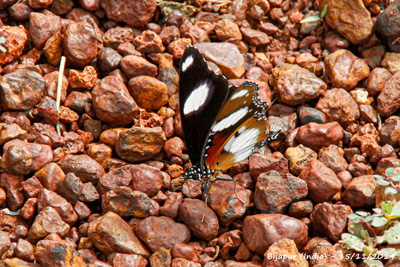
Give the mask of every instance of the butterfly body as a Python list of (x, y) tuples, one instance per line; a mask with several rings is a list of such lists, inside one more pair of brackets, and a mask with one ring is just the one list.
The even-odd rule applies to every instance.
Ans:
[(181, 62), (179, 92), (182, 127), (184, 135), (184, 139), (190, 160), (194, 165), (186, 170), (184, 176), (189, 179), (204, 181), (206, 186), (211, 182), (217, 180), (227, 180), (218, 176), (237, 163), (244, 160), (268, 141), (276, 139), (280, 134), (267, 132), (267, 127), (265, 114), (268, 107), (267, 103), (261, 101), (258, 97), (258, 85), (252, 82), (246, 82), (239, 86), (229, 86), (228, 81), (224, 76), (216, 74), (208, 68), (206, 61), (197, 49), (189, 46), (186, 49)]

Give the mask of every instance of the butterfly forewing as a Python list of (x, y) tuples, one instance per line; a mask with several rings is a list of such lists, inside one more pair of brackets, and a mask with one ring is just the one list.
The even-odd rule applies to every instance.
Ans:
[(242, 161), (248, 157), (257, 149), (264, 144), (269, 135), (265, 119), (265, 112), (268, 105), (258, 99), (258, 86), (252, 82), (247, 82), (238, 87), (231, 87), (231, 92), (211, 129), (204, 151), (204, 161), (210, 169), (218, 169), (223, 171), (228, 169), (238, 162)]
[(216, 74), (209, 69), (206, 62), (198, 50), (193, 47), (187, 47), (181, 61), (179, 90), (180, 106), (182, 126), (186, 147), (191, 161), (194, 165), (200, 162), (203, 149), (211, 127), (224, 104), (229, 92), (228, 81), (224, 76)]

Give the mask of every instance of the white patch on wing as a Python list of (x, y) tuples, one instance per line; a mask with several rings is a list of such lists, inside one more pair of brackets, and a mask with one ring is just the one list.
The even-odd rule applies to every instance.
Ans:
[(256, 128), (251, 128), (245, 130), (240, 134), (237, 136), (232, 136), (230, 140), (228, 141), (224, 147), (223, 151), (225, 151), (234, 155), (235, 162), (238, 162), (243, 160), (249, 157), (257, 143), (258, 136), (260, 135), (260, 129)]
[(231, 99), (230, 97), (231, 100), (237, 98), (244, 96), (246, 96), (250, 93), (249, 92), (247, 89), (243, 89), (239, 91), (232, 95)]
[(212, 132), (218, 132), (230, 127), (236, 123), (246, 115), (248, 111), (248, 107), (246, 106), (244, 107), (239, 109), (232, 113), (228, 116), (224, 118), (218, 122), (211, 128)]
[(194, 59), (193, 55), (189, 55), (182, 64), (181, 69), (183, 72), (186, 71), (187, 68), (193, 64)]
[(200, 109), (206, 102), (209, 94), (210, 88), (210, 87), (207, 80), (205, 81), (204, 81), (191, 92), (186, 101), (184, 104), (183, 111), (183, 115), (187, 115)]

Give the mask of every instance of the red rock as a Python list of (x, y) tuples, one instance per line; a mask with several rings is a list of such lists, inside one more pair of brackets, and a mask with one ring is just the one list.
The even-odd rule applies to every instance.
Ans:
[(249, 44), (257, 47), (261, 47), (265, 46), (270, 43), (270, 40), (267, 34), (261, 31), (250, 29), (252, 28), (241, 27), (240, 30), (243, 36), (243, 39), (249, 43)]
[(327, 117), (330, 121), (338, 121), (342, 125), (346, 126), (358, 119), (360, 115), (359, 109), (357, 104), (348, 92), (341, 88), (332, 88), (334, 89), (327, 90), (317, 103), (316, 108), (324, 112)]
[(332, 86), (335, 87), (342, 88), (348, 91), (354, 88), (357, 84), (359, 82), (369, 76), (370, 72), (368, 65), (363, 61), (353, 55), (350, 51), (346, 50), (339, 50), (327, 56), (324, 61), (326, 71), (332, 83)]
[(102, 2), (103, 8), (106, 13), (108, 18), (117, 22), (124, 22), (132, 26), (137, 27), (145, 26), (152, 18), (156, 9), (157, 5), (155, 0), (145, 1), (146, 0), (135, 1), (137, 0), (129, 1), (123, 1), (107, 0)]
[(126, 75), (129, 79), (140, 76), (144, 75), (154, 77), (157, 75), (157, 66), (151, 63), (142, 57), (133, 55), (127, 55), (121, 59), (120, 65), (122, 70)]
[(165, 47), (163, 46), (161, 38), (154, 32), (150, 30), (145, 30), (147, 31), (144, 31), (134, 39), (133, 43), (138, 51), (142, 53), (161, 53), (165, 51)]
[(96, 38), (96, 33), (94, 28), (88, 21), (84, 21), (73, 24), (70, 24), (67, 29), (64, 35), (63, 42), (63, 49), (68, 63), (72, 66), (78, 68), (83, 68), (90, 64), (96, 57), (98, 52), (98, 48), (97, 46), (98, 42)]
[(335, 145), (329, 145), (329, 146), (320, 150), (319, 153), (318, 157), (321, 162), (326, 166), (333, 170), (336, 174), (347, 169), (348, 164), (345, 159), (344, 156), (344, 150), (341, 148)]
[(289, 216), (278, 214), (260, 214), (248, 216), (244, 219), (242, 229), (244, 242), (249, 249), (258, 255), (263, 255), (272, 244), (284, 238), (289, 238), (294, 240), (298, 249), (301, 249), (306, 244), (308, 237), (307, 230), (308, 232), (308, 227), (302, 222)]
[(130, 187), (119, 186), (109, 191), (103, 195), (102, 200), (102, 208), (105, 213), (111, 211), (122, 217), (129, 217), (133, 216), (139, 218), (144, 218), (150, 216), (151, 203), (150, 198), (146, 194), (139, 191), (133, 191)]
[(192, 262), (198, 262), (199, 260), (195, 250), (192, 246), (182, 243), (175, 243), (171, 248), (171, 254), (173, 258), (178, 258), (185, 259)]
[(330, 145), (336, 145), (342, 140), (344, 135), (343, 130), (339, 123), (335, 122), (328, 123), (324, 124), (319, 124), (312, 122), (305, 125), (300, 126), (297, 134), (296, 139), (299, 143), (311, 148), (316, 151), (323, 147), (326, 147)]
[(88, 236), (90, 239), (98, 249), (107, 255), (114, 253), (118, 253), (135, 254), (140, 255), (146, 258), (150, 255), (147, 249), (143, 245), (137, 237), (130, 226), (120, 217), (116, 214), (112, 212), (109, 212), (104, 215), (94, 220), (89, 223)]
[(160, 248), (171, 248), (174, 244), (179, 243), (187, 243), (190, 239), (190, 232), (188, 228), (183, 224), (177, 223), (171, 218), (162, 216), (158, 217), (150, 216), (140, 221), (135, 230), (138, 237), (149, 247), (151, 251), (155, 252)]
[(187, 45), (192, 45), (192, 42), (190, 38), (180, 38), (180, 39), (173, 41), (168, 47), (168, 52), (173, 55), (174, 59), (179, 59), (182, 57)]
[(398, 83), (400, 75), (400, 72), (396, 72), (388, 79), (383, 88), (377, 99), (377, 110), (380, 114), (381, 116), (386, 117), (390, 116), (398, 110), (400, 106), (400, 102), (396, 100), (398, 100), (399, 94), (398, 96), (399, 88), (398, 90), (399, 83)]
[(359, 145), (363, 156), (368, 157), (375, 155), (377, 152), (381, 150), (381, 148), (378, 143), (379, 137), (378, 133), (376, 129), (373, 124), (369, 123), (370, 124), (366, 124), (361, 128), (358, 131), (351, 139), (349, 146), (357, 146)]
[(34, 253), (34, 249), (33, 245), (29, 242), (23, 239), (19, 239), (16, 247), (15, 248), (15, 256), (23, 260), (30, 262), (34, 260), (35, 258), (33, 254)]
[(148, 262), (143, 256), (131, 254), (113, 253), (108, 258), (108, 263), (112, 264), (112, 266), (125, 267), (135, 266), (136, 267), (146, 267), (148, 263)]
[(313, 151), (313, 150), (302, 145), (299, 145), (295, 147), (289, 147), (285, 152), (285, 156), (289, 161), (289, 165), (291, 173), (298, 175), (304, 169), (308, 162), (312, 160), (317, 158), (317, 153)]
[[(84, 266), (85, 264), (83, 259), (81, 255), (77, 253), (72, 243), (64, 240), (60, 241), (46, 240), (42, 240), (36, 245), (35, 252), (35, 257), (38, 262), (43, 266), (65, 267), (72, 266)], [(52, 255), (57, 251), (56, 258)]]
[(0, 32), (1, 36), (6, 36), (5, 44), (9, 44), (7, 47), (7, 52), (0, 54), (0, 65), (4, 65), (10, 63), (19, 58), (22, 54), (26, 43), (28, 39), (28, 35), (26, 29), (22, 26), (15, 27), (9, 26), (2, 26)]
[[(209, 241), (213, 239), (217, 236), (219, 227), (218, 219), (216, 215), (213, 210), (208, 207), (206, 207), (204, 202), (200, 200), (196, 199), (192, 199), (184, 202), (180, 205), (179, 210), (180, 216), (185, 224), (188, 226), (194, 236), (201, 239)], [(204, 220), (202, 223), (201, 221), (204, 213)]]
[[(51, 97), (55, 100), (56, 100), (57, 89), (58, 83), (58, 78), (59, 72), (55, 71), (48, 74), (43, 77), (45, 80), (45, 94)], [(63, 74), (62, 79), (62, 85), (60, 97), (61, 102), (63, 102), (66, 100), (68, 84), (68, 80)]]
[(148, 76), (140, 76), (132, 78), (129, 82), (128, 88), (130, 93), (133, 97), (138, 105), (142, 108), (147, 109), (145, 110), (149, 111), (157, 110), (168, 103), (168, 88), (166, 84), (160, 81), (155, 78)]
[(29, 33), (32, 37), (32, 41), (35, 47), (40, 50), (45, 46), (46, 41), (56, 33), (61, 31), (61, 19), (59, 16), (49, 15), (41, 14), (43, 13), (31, 12), (29, 18)]
[(148, 159), (148, 156), (157, 156), (161, 151), (166, 141), (165, 135), (161, 127), (148, 128), (146, 127), (133, 127), (133, 128), (125, 130), (121, 132), (117, 141), (116, 147), (116, 151), (120, 158), (129, 162), (140, 162), (144, 160)]
[(273, 69), (272, 81), (273, 87), (277, 90), (278, 98), (283, 103), (293, 106), (304, 103), (320, 96), (327, 89), (327, 85), (314, 74), (310, 72), (305, 69), (293, 64), (284, 64), (284, 65), (277, 67)]
[(353, 208), (366, 207), (370, 207), (375, 205), (375, 178), (371, 176), (361, 176), (353, 179), (351, 181), (346, 187), (346, 190), (343, 192), (342, 197), (343, 202)]
[(53, 191), (57, 191), (58, 188), (58, 184), (63, 182), (65, 175), (63, 171), (59, 165), (55, 163), (49, 163), (45, 165), (40, 169), (40, 170), (35, 173), (35, 177), (39, 180), (42, 185), (49, 190)]
[(345, 232), (347, 228), (347, 216), (353, 212), (349, 206), (341, 204), (333, 204), (325, 202), (326, 203), (320, 203), (316, 205), (312, 214), (313, 222), (313, 228), (314, 232), (319, 236), (325, 236), (331, 239), (335, 242), (341, 239), (341, 234)]
[(72, 69), (71, 69), (69, 73), (69, 77), (68, 81), (70, 86), (73, 88), (84, 88), (89, 89), (93, 88), (97, 79), (97, 73), (94, 67), (90, 66), (85, 66), (83, 72), (82, 72)]
[(255, 182), (260, 174), (268, 172), (273, 170), (282, 173), (288, 173), (289, 171), (288, 161), (281, 153), (277, 152), (271, 155), (264, 155), (256, 153), (251, 155), (249, 158), (249, 170), (252, 178)]
[(124, 43), (129, 43), (133, 42), (134, 38), (134, 30), (128, 27), (113, 27), (106, 31), (103, 37), (105, 47), (111, 47), (109, 48), (117, 49), (119, 45), (123, 44)]
[(299, 177), (307, 182), (308, 186), (309, 193), (309, 197), (315, 202), (319, 203), (331, 200), (336, 193), (340, 191), (342, 185), (340, 181), (332, 170), (324, 165), (323, 163), (315, 159), (311, 159), (299, 175)]
[(104, 169), (98, 162), (86, 155), (68, 155), (62, 159), (59, 163), (60, 167), (63, 169), (64, 173), (72, 172), (80, 178), (84, 182), (93, 181), (97, 182), (105, 173)]
[(21, 207), (24, 203), (24, 196), (22, 190), (22, 188), (23, 176), (6, 173), (2, 173), (0, 177), (0, 186), (5, 190), (6, 196), (6, 202), (8, 207), (12, 210), (16, 210)]

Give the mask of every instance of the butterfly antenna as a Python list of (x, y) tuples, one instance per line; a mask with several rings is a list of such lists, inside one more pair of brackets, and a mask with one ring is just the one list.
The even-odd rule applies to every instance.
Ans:
[(148, 155), (148, 154), (143, 153), (140, 155), (145, 156), (151, 158), (155, 160), (170, 164), (170, 165), (174, 164), (172, 162), (165, 160), (157, 158), (153, 156)]
[(272, 105), (276, 102), (277, 98), (275, 98), (275, 99), (271, 101), (271, 105)]

